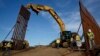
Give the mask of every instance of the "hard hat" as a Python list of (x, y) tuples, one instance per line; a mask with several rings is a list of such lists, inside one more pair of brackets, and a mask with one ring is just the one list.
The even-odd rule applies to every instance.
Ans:
[(91, 29), (88, 29), (89, 32), (92, 32)]

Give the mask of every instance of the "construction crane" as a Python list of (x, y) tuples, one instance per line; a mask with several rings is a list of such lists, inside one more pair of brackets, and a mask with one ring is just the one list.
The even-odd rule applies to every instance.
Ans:
[[(64, 47), (68, 47), (69, 41), (70, 38), (72, 34), (71, 35), (71, 31), (66, 31), (65, 26), (65, 25), (61, 19), (53, 9), (53, 8), (50, 7), (45, 5), (33, 4), (28, 4), (25, 6), (27, 9), (31, 9), (35, 12), (36, 12), (37, 15), (40, 11), (45, 11), (49, 12), (56, 21), (60, 27), (60, 32), (61, 30), (60, 35), (61, 44), (60, 45)], [(55, 41), (53, 43), (52, 41), (52, 45), (51, 43), (52, 47), (56, 47)]]

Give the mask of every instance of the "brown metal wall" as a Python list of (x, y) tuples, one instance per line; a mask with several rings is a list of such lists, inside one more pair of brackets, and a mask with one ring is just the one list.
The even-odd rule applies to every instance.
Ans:
[[(83, 5), (80, 1), (80, 13), (82, 22), (83, 28), (84, 33), (87, 33), (89, 28), (90, 29), (93, 31), (93, 32), (95, 36), (94, 39), (97, 46), (99, 46), (100, 44), (100, 28), (98, 24), (97, 23), (94, 18), (89, 12)], [(88, 40), (86, 34), (85, 36), (85, 40), (87, 40)], [(85, 41), (87, 42), (89, 41)], [(87, 43), (87, 45), (88, 45), (88, 44)]]
[(15, 47), (16, 49), (20, 49), (20, 48), (22, 44), (23, 39), (24, 41), (25, 36), (28, 23), (29, 18), (30, 16), (30, 12), (23, 6), (22, 5), (17, 19), (17, 20), (14, 30), (12, 37), (12, 38), (15, 43)]

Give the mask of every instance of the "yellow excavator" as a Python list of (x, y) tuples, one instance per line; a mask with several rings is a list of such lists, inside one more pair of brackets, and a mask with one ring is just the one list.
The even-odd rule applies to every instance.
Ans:
[[(36, 12), (37, 15), (40, 11), (46, 11), (50, 13), (56, 21), (60, 27), (60, 39), (61, 41), (60, 46), (64, 47), (68, 47), (70, 43), (70, 39), (72, 35), (71, 31), (67, 31), (65, 30), (65, 26), (62, 20), (61, 19), (53, 9), (54, 8), (52, 8), (48, 6), (36, 4), (26, 4), (28, 5), (24, 6), (26, 10), (24, 12), (29, 9), (31, 9), (35, 12)], [(11, 44), (12, 44), (12, 49), (18, 49), (16, 48), (21, 49), (24, 47), (27, 48), (29, 47), (29, 43), (28, 42), (24, 40), (21, 46), (17, 47), (15, 47), (15, 42), (13, 41), (12, 43), (10, 40)], [(49, 44), (53, 47), (56, 47), (57, 45), (56, 44), (56, 40), (55, 40)], [(2, 41), (4, 43), (8, 43), (10, 41)], [(24, 42), (25, 44), (26, 45), (23, 44)], [(20, 41), (19, 43), (21, 43)], [(27, 15), (26, 14), (26, 16), (27, 16)], [(14, 25), (14, 27), (15, 27), (15, 26)], [(12, 27), (12, 29), (13, 29), (13, 28)], [(12, 30), (11, 29), (11, 31), (12, 31)], [(8, 32), (8, 34), (9, 34), (9, 33)]]
[[(56, 21), (60, 27), (60, 32), (61, 30), (60, 35), (60, 39), (61, 41), (60, 46), (64, 47), (68, 47), (70, 42), (70, 39), (72, 35), (71, 31), (67, 31), (65, 30), (65, 26), (62, 20), (61, 19), (53, 9), (54, 8), (52, 8), (48, 6), (36, 4), (28, 4), (25, 6), (27, 9), (31, 9), (35, 12), (36, 12), (37, 15), (40, 11), (46, 11), (50, 13)], [(52, 47), (56, 47), (56, 44), (54, 40), (51, 44)]]

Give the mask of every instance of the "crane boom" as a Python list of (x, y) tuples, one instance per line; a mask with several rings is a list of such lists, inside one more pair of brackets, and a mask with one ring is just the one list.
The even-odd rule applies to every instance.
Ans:
[(31, 9), (38, 14), (40, 10), (41, 11), (46, 11), (50, 13), (54, 18), (59, 25), (60, 27), (61, 32), (65, 31), (65, 26), (63, 22), (59, 16), (57, 14), (51, 7), (43, 5), (35, 4), (27, 4), (26, 7), (27, 9)]

